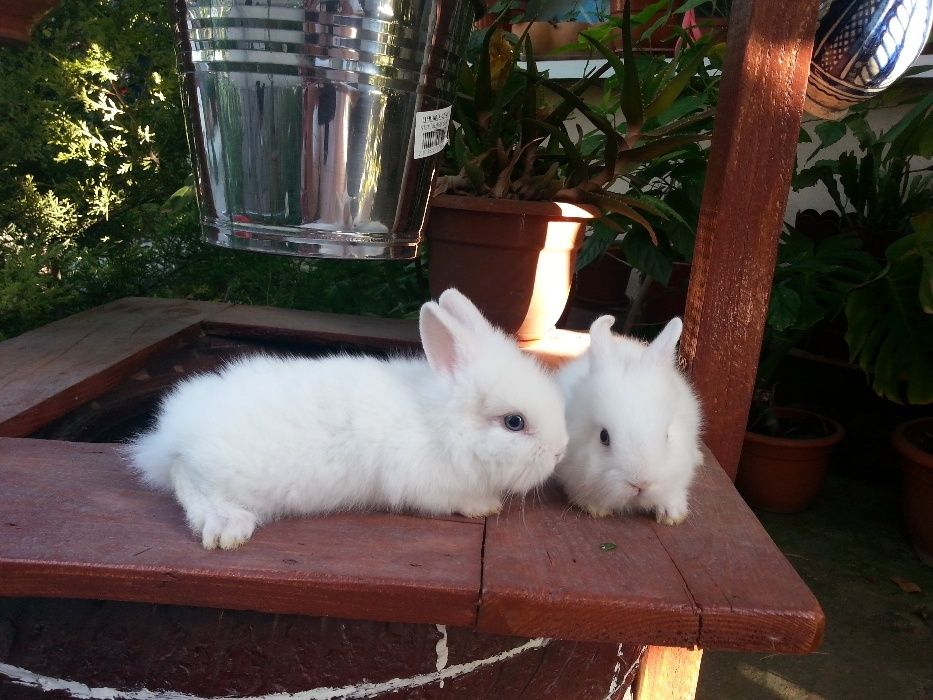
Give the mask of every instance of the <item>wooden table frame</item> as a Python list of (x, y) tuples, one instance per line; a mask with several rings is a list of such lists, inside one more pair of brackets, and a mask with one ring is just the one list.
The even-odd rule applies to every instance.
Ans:
[[(412, 350), (418, 347), (415, 323), (176, 300), (125, 299), (59, 321), (0, 344), (0, 436), (0, 480), (4, 485), (0, 519), (0, 596), (93, 598), (467, 627), (490, 634), (650, 645), (641, 665), (641, 697), (655, 697), (652, 687), (695, 686), (701, 648), (806, 653), (820, 645), (824, 622), (819, 604), (774, 545), (709, 452), (692, 495), (693, 511), (685, 524), (671, 529), (645, 517), (595, 519), (570, 509), (557, 491), (549, 491), (541, 504), (512, 504), (501, 516), (485, 519), (448, 518), (432, 519), (373, 513), (285, 521), (262, 527), (248, 545), (235, 552), (206, 552), (188, 531), (178, 507), (169, 497), (143, 490), (134, 482), (115, 445), (40, 440), (27, 437), (89, 401), (99, 399), (161, 360), (210, 344), (258, 341), (312, 346), (333, 345), (380, 350)], [(586, 335), (561, 331), (528, 349), (553, 364), (583, 348)], [(403, 559), (389, 542), (405, 542)], [(614, 551), (602, 551), (604, 541), (618, 545)]]

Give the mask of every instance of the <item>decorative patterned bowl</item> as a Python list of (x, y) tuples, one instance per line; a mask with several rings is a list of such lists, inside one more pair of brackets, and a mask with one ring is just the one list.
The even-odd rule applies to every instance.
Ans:
[(843, 116), (848, 108), (881, 92), (903, 74), (920, 53), (929, 34), (933, 20), (933, 0), (820, 0), (819, 21), (811, 62), (805, 110), (812, 115), (826, 119), (837, 119)]

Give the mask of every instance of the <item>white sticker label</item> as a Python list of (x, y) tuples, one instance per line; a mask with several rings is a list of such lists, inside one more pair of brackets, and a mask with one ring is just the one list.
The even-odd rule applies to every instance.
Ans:
[(421, 159), (441, 152), (448, 142), (448, 130), (451, 114), (451, 106), (442, 109), (422, 112), (417, 112), (415, 116), (414, 151), (414, 159)]

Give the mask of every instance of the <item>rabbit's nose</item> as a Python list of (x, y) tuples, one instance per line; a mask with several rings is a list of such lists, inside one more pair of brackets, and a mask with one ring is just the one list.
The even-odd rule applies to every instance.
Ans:
[(634, 489), (638, 495), (648, 486), (645, 482), (628, 482), (626, 483)]

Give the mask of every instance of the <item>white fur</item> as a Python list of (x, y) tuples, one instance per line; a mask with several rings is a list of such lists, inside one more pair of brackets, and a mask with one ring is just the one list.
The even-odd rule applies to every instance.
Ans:
[[(672, 525), (682, 522), (688, 514), (688, 492), (701, 459), (700, 444), (701, 413), (698, 400), (676, 364), (676, 345), (682, 329), (681, 319), (673, 318), (650, 346), (633, 338), (612, 335), (613, 316), (602, 316), (590, 328), (591, 344), (588, 351), (562, 368), (557, 378), (565, 397), (567, 422), (570, 439), (566, 455), (556, 468), (557, 477), (571, 501), (598, 517), (616, 512), (653, 511), (658, 522)], [(603, 428), (609, 432), (610, 444), (606, 447), (599, 437)]]
[[(565, 451), (567, 440), (561, 392), (534, 360), (485, 320), (468, 299), (455, 290), (447, 290), (438, 301), (422, 306), (420, 326), (426, 359), (339, 356), (313, 359), (258, 356), (233, 362), (215, 374), (202, 375), (180, 383), (162, 402), (154, 430), (137, 438), (128, 449), (133, 465), (150, 486), (173, 491), (184, 509), (189, 524), (207, 548), (233, 548), (248, 540), (256, 526), (279, 517), (368, 508), (480, 516), (500, 511), (505, 493), (524, 493), (546, 480)], [(525, 429), (514, 433), (504, 426), (503, 417), (513, 412), (525, 416)]]

